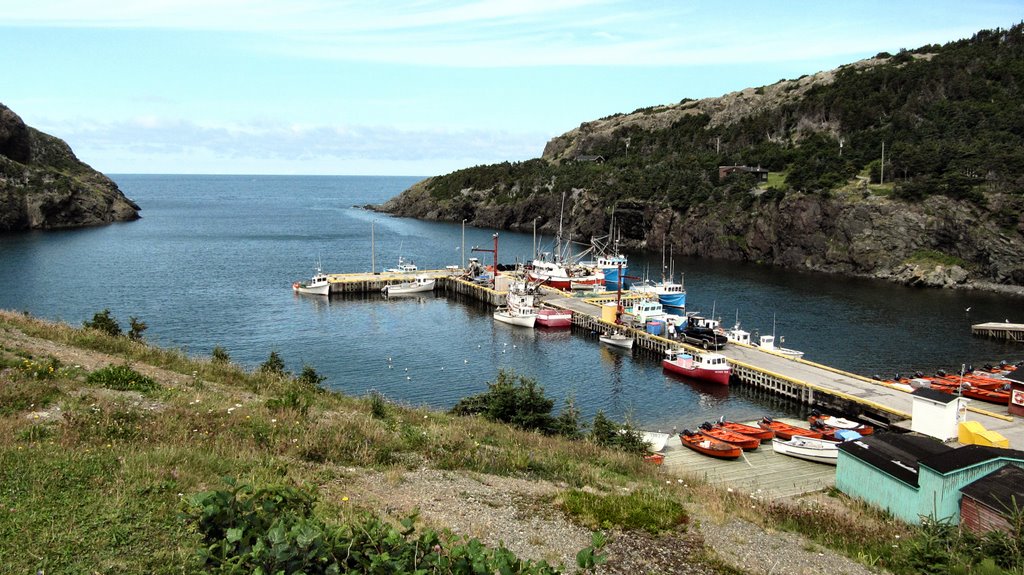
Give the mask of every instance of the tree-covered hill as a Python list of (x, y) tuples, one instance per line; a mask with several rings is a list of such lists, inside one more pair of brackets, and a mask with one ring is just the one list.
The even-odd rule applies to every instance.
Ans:
[[(560, 197), (567, 193), (574, 236), (596, 235), (606, 229), (612, 214), (634, 246), (660, 249), (662, 234), (685, 255), (755, 260), (814, 269), (890, 277), (915, 284), (921, 268), (906, 277), (907, 265), (934, 264), (953, 264), (967, 272), (964, 278), (1024, 285), (1024, 24), (978, 33), (969, 39), (878, 56), (833, 70), (713, 98), (652, 107), (589, 122), (549, 142), (541, 159), (474, 167), (427, 180), (381, 208), (395, 214), (458, 221), (464, 219), (525, 230), (535, 219), (549, 232), (557, 220)], [(798, 232), (806, 241), (780, 246), (779, 229), (765, 229), (764, 221), (783, 220), (795, 203), (841, 218), (860, 218), (868, 227), (851, 235), (838, 232), (836, 222), (810, 218)], [(886, 228), (903, 229), (907, 223), (888, 216), (908, 211), (921, 217), (907, 233), (922, 234), (914, 241), (892, 240)], [(767, 183), (758, 183), (750, 173), (720, 178), (719, 167), (732, 165), (764, 167), (771, 172)], [(867, 232), (870, 254), (851, 253)], [(822, 243), (844, 242), (849, 249), (821, 252)], [(694, 236), (694, 226), (713, 238)], [(721, 225), (706, 226), (709, 215)], [(729, 246), (724, 237), (740, 237)], [(982, 230), (967, 229), (982, 222)]]

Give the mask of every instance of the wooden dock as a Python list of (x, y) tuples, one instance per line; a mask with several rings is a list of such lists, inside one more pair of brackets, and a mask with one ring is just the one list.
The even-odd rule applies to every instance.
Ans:
[[(909, 393), (885, 383), (806, 360), (791, 358), (755, 347), (731, 342), (721, 352), (732, 366), (735, 378), (741, 383), (821, 409), (858, 417), (882, 427), (906, 427), (912, 411), (912, 398)], [(603, 295), (581, 299), (554, 289), (542, 288), (541, 304), (571, 311), (574, 325), (597, 332), (619, 329), (627, 332), (635, 338), (634, 351), (660, 359), (667, 348), (677, 348), (696, 352), (700, 350), (668, 338), (604, 321), (601, 317), (601, 306), (608, 301), (614, 301), (614, 296)], [(378, 291), (385, 285), (409, 280), (422, 273), (437, 279), (435, 291), (484, 301), (493, 306), (504, 305), (505, 293), (472, 282), (459, 276), (460, 270), (428, 270), (411, 273), (341, 274), (330, 275), (331, 293), (348, 293)], [(1024, 425), (1008, 414), (1007, 407), (981, 402), (971, 402), (969, 419), (979, 421), (986, 429), (1000, 433), (1010, 441), (1011, 447), (1024, 449)], [(994, 324), (1000, 327), (1016, 326), (1018, 336), (1024, 338), (1024, 324)]]
[(1024, 342), (1024, 324), (1012, 323), (1005, 322), (1001, 323), (997, 322), (987, 322), (989, 323), (974, 324), (971, 328), (972, 335), (977, 335), (991, 338), (1002, 339), (1006, 339), (1018, 342)]
[[(754, 451), (746, 452), (738, 460), (724, 460), (708, 457), (683, 446), (676, 433), (669, 438), (663, 451), (665, 458), (662, 468), (668, 474), (679, 477), (705, 481), (713, 485), (736, 488), (757, 497), (772, 499), (796, 496), (834, 486), (836, 466), (807, 461), (775, 453), (770, 442), (764, 443)], [(805, 422), (787, 419), (780, 419), (788, 423), (807, 426)]]

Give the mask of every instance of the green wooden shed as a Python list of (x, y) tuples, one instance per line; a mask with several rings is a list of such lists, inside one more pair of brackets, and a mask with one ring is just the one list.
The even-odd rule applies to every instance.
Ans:
[(883, 433), (840, 444), (836, 476), (836, 487), (842, 492), (886, 510), (902, 520), (916, 524), (929, 517), (959, 522), (961, 489), (975, 481), (1007, 464), (1024, 468), (1024, 455), (1022, 451), (975, 445), (954, 448), (930, 437), (914, 433), (907, 434)]

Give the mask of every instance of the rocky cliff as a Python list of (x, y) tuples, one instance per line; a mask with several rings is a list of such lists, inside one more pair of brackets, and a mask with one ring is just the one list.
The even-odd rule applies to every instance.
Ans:
[(34, 229), (54, 229), (97, 225), (139, 219), (139, 206), (124, 196), (113, 181), (80, 161), (65, 142), (27, 126), (17, 114), (0, 103), (0, 232)]
[[(974, 287), (1019, 292), (1014, 286), (1024, 285), (1024, 222), (1020, 197), (995, 194), (987, 198), (990, 209), (981, 209), (975, 204), (936, 195), (914, 205), (850, 187), (827, 196), (794, 193), (754, 192), (743, 201), (723, 200), (705, 202), (682, 212), (662, 204), (622, 199), (614, 207), (615, 224), (627, 249), (660, 251), (664, 240), (677, 255), (756, 262), (793, 268), (879, 278), (909, 285), (939, 287)], [(459, 201), (439, 202), (429, 193), (430, 180), (423, 181), (378, 208), (382, 211), (399, 216), (451, 221), (466, 219), (473, 225), (530, 232), (535, 219), (539, 230), (550, 235), (557, 231), (560, 197), (544, 189), (498, 193), (491, 190), (464, 190)], [(601, 196), (584, 189), (577, 189), (567, 195), (564, 216), (566, 234), (577, 239), (605, 234), (611, 222)], [(521, 199), (506, 201), (511, 193)]]

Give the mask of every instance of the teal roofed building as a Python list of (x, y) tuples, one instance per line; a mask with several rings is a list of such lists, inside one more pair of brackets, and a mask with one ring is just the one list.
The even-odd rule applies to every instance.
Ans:
[(916, 524), (929, 517), (960, 523), (961, 489), (1009, 464), (1024, 469), (1024, 451), (975, 445), (954, 448), (930, 437), (914, 433), (906, 434), (887, 433), (864, 437), (858, 440), (840, 444), (836, 476), (836, 488), (848, 495), (884, 509), (906, 522)]

